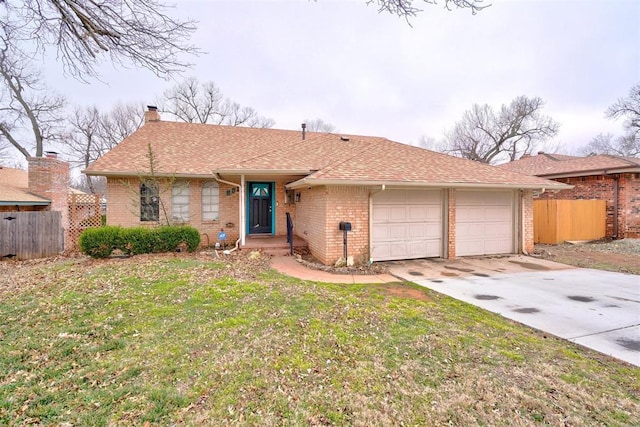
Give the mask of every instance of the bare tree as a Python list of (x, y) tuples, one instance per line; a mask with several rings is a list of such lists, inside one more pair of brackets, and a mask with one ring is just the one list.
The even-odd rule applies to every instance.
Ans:
[(616, 136), (610, 133), (606, 134), (601, 133), (595, 137), (586, 145), (578, 149), (578, 154), (585, 156), (600, 154), (605, 154), (630, 157), (640, 157), (640, 141), (631, 134)]
[(251, 107), (243, 107), (227, 98), (225, 98), (220, 89), (212, 81), (201, 83), (197, 78), (191, 77), (165, 91), (159, 103), (161, 111), (171, 114), (181, 121), (192, 123), (204, 123), (265, 128), (270, 128), (275, 124), (274, 120), (261, 116)]
[(329, 133), (336, 132), (337, 128), (333, 124), (326, 122), (319, 118), (314, 119), (305, 119), (303, 123), (306, 123), (306, 130), (310, 132), (318, 132)]
[(442, 138), (439, 142), (436, 138), (422, 135), (419, 139), (417, 145), (418, 147), (433, 151), (440, 151), (438, 152), (446, 151), (446, 141), (442, 140)]
[(587, 144), (577, 149), (578, 154), (585, 155), (606, 154), (631, 157), (640, 157), (640, 82), (630, 89), (628, 97), (619, 99), (605, 111), (605, 117), (612, 119), (617, 119), (624, 118), (623, 126), (625, 130), (626, 134), (617, 136), (610, 133), (597, 135)]
[(161, 77), (181, 70), (190, 65), (181, 59), (181, 53), (197, 54), (198, 50), (187, 42), (196, 29), (195, 20), (176, 20), (167, 14), (168, 7), (160, 0), (1, 0), (0, 27), (5, 34), (12, 33), (12, 37), (6, 41), (26, 57), (35, 58), (34, 54), (43, 52), (53, 46), (66, 71), (82, 80), (89, 76), (98, 76), (98, 66), (106, 59), (117, 64), (143, 66)]
[[(373, 4), (377, 6), (379, 12), (386, 12), (405, 18), (414, 17), (423, 10), (414, 5), (414, 0), (367, 0), (366, 4)], [(491, 5), (489, 4), (485, 4), (483, 0), (444, 0), (444, 5), (445, 9), (450, 10), (454, 8), (462, 8), (469, 9), (474, 14)], [(423, 3), (433, 5), (437, 4), (437, 0), (422, 0)]]
[[(0, 49), (0, 81), (4, 84), (0, 85), (0, 138), (6, 141), (26, 158), (33, 156), (39, 157), (43, 155), (45, 141), (54, 142), (60, 140), (62, 136), (62, 116), (65, 104), (64, 98), (47, 89), (43, 83), (39, 72), (31, 69), (28, 63), (17, 54), (5, 43)], [(0, 33), (0, 43), (6, 41)]]
[(606, 114), (607, 118), (615, 119), (624, 118), (625, 120), (623, 124), (626, 134), (616, 139), (616, 145), (620, 152), (631, 153), (636, 153), (628, 155), (636, 156), (640, 156), (640, 83), (638, 83), (631, 88), (627, 97), (618, 99), (614, 104), (607, 109)]
[(540, 97), (530, 98), (523, 96), (518, 96), (508, 105), (502, 105), (499, 111), (495, 111), (491, 106), (474, 104), (472, 108), (464, 113), (463, 117), (446, 136), (448, 147), (445, 152), (469, 159), (491, 164), (507, 160), (516, 160), (524, 154), (528, 154), (537, 149), (538, 145), (547, 141), (558, 133), (559, 124), (547, 116), (540, 114), (544, 103)]
[[(103, 113), (96, 107), (76, 107), (69, 120), (70, 126), (66, 148), (74, 166), (85, 168), (99, 158), (140, 127), (143, 122), (143, 117), (140, 113), (143, 109), (142, 104), (132, 103), (128, 104), (118, 104), (109, 111)], [(96, 177), (85, 175), (85, 184), (91, 193), (104, 192), (104, 180)]]

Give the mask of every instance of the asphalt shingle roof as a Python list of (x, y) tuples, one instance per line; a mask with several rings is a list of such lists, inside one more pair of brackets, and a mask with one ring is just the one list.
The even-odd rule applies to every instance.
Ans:
[(149, 171), (149, 146), (153, 154), (156, 173), (179, 176), (210, 176), (214, 171), (226, 174), (255, 172), (266, 173), (288, 173), (306, 176), (303, 181), (309, 184), (363, 182), (406, 184), (439, 184), (443, 186), (483, 185), (528, 188), (566, 188), (562, 184), (463, 159), (376, 137), (307, 132), (306, 139), (302, 140), (301, 131), (250, 128), (160, 121), (149, 122), (87, 168), (86, 173), (93, 175), (130, 176), (143, 175)]
[(607, 155), (597, 155), (585, 157), (568, 156), (553, 154), (539, 154), (535, 156), (527, 156), (512, 162), (500, 165), (501, 168), (533, 176), (549, 177), (559, 175), (566, 175), (568, 174), (578, 176), (588, 175), (605, 171), (614, 172), (618, 170), (636, 169), (640, 172), (640, 159), (631, 157), (627, 157)]
[(0, 204), (30, 204), (28, 203), (38, 204), (49, 203), (50, 200), (33, 194), (28, 191), (28, 172), (18, 169), (0, 166)]

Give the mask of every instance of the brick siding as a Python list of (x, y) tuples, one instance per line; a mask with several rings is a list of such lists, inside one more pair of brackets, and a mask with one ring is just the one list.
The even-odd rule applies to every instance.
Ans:
[(309, 189), (299, 189), (295, 190), (296, 205), (296, 214), (294, 220), (294, 233), (308, 242), (309, 251), (321, 262), (329, 265), (332, 261), (326, 255), (327, 237), (325, 231), (327, 228), (327, 202), (328, 191), (326, 187), (314, 187)]
[[(145, 221), (140, 221), (140, 178), (108, 178), (106, 194), (107, 200), (107, 224), (129, 227), (136, 226), (156, 226), (169, 223), (177, 223), (171, 219), (172, 211), (172, 203), (171, 180), (161, 181), (159, 191), (161, 200), (160, 213), (160, 221), (155, 222)], [(184, 222), (198, 229), (203, 236), (201, 245), (207, 245), (207, 236), (212, 246), (217, 240), (218, 234), (223, 228), (227, 235), (227, 244), (233, 244), (239, 237), (240, 226), (239, 203), (240, 192), (237, 188), (228, 184), (218, 182), (219, 190), (219, 220), (202, 220), (202, 191), (203, 183), (216, 180), (187, 179), (189, 186), (189, 222)], [(285, 204), (285, 180), (273, 181), (276, 199), (275, 208), (275, 235), (286, 235), (286, 212), (291, 213), (295, 218), (295, 204)]]
[(445, 234), (447, 238), (446, 246), (447, 252), (444, 256), (451, 259), (456, 258), (456, 242), (455, 238), (456, 234), (455, 230), (456, 228), (456, 189), (449, 189), (447, 192), (447, 220)]
[[(140, 221), (140, 178), (108, 178), (106, 191), (107, 203), (107, 209), (106, 216), (108, 225), (118, 225), (126, 227), (139, 226), (147, 226), (151, 227), (170, 223), (177, 224), (171, 219), (172, 211), (172, 200), (171, 181), (161, 181), (159, 192), (161, 203), (159, 215), (160, 221)], [(188, 179), (190, 200), (189, 213), (190, 219), (187, 223), (207, 235), (211, 244), (215, 243), (220, 230), (224, 229), (227, 234), (227, 243), (236, 241), (239, 234), (239, 220), (238, 203), (239, 191), (233, 191), (234, 187), (227, 184), (219, 183), (219, 220), (202, 220), (202, 186), (207, 180)], [(205, 245), (207, 241), (204, 235), (201, 243)]]
[[(518, 201), (520, 208), (518, 208), (520, 221), (517, 234), (520, 236), (519, 245), (523, 245), (525, 247), (519, 249), (530, 254), (534, 252), (534, 227), (533, 204), (533, 190), (526, 190), (521, 193), (520, 199)], [(524, 240), (522, 237), (522, 230), (524, 228)], [(525, 227), (522, 227), (523, 222)]]
[(68, 227), (68, 198), (69, 176), (69, 163), (59, 160), (54, 157), (30, 157), (28, 160), (28, 173), (29, 191), (34, 194), (51, 200), (50, 211), (61, 211), (61, 223), (66, 231)]
[[(325, 186), (294, 190), (296, 203), (285, 203), (285, 180), (273, 181), (276, 199), (274, 234), (286, 235), (286, 212), (291, 213), (294, 224), (294, 233), (308, 242), (311, 253), (323, 264), (332, 264), (343, 255), (343, 233), (339, 228), (340, 221), (349, 221), (352, 225), (352, 231), (348, 232), (348, 253), (358, 263), (368, 262), (370, 255), (369, 241), (370, 237), (370, 190), (363, 186)], [(190, 224), (209, 237), (209, 243), (214, 245), (219, 231), (223, 228), (228, 236), (227, 243), (233, 243), (238, 238), (239, 226), (238, 198), (240, 193), (230, 185), (219, 183), (220, 193), (220, 219), (216, 221), (202, 221), (201, 208), (201, 191), (204, 180), (191, 179), (189, 183), (190, 193)], [(107, 223), (111, 225), (134, 226), (153, 226), (166, 222), (162, 207), (160, 211), (162, 222), (140, 222), (139, 191), (140, 182), (138, 178), (123, 179), (111, 178), (107, 180)], [(454, 258), (456, 254), (455, 226), (456, 222), (456, 191), (450, 188), (447, 192), (448, 202), (446, 228), (444, 232), (446, 239), (447, 258)], [(533, 192), (529, 190), (523, 193), (524, 205), (521, 209), (520, 221), (524, 221), (524, 249), (529, 252), (533, 251)], [(171, 190), (165, 181), (161, 186), (160, 193), (167, 214), (171, 216)], [(640, 180), (636, 180), (633, 185), (640, 186)], [(203, 237), (203, 246), (208, 241)]]
[(311, 252), (319, 261), (325, 264), (332, 264), (343, 256), (343, 231), (339, 230), (339, 223), (344, 220), (352, 223), (352, 231), (348, 232), (347, 238), (348, 256), (353, 256), (355, 261), (359, 263), (369, 262), (369, 190), (365, 187), (325, 186), (308, 189), (296, 190), (300, 195), (300, 201), (296, 203), (295, 233), (307, 241)]
[(622, 174), (619, 185), (621, 193), (621, 197), (623, 205), (622, 212), (623, 218), (621, 219), (622, 225), (621, 227), (624, 237), (631, 238), (640, 238), (640, 173), (633, 174)]
[(347, 233), (347, 256), (353, 256), (356, 263), (366, 263), (369, 259), (369, 211), (369, 189), (361, 186), (328, 186), (327, 191), (326, 240), (325, 257), (332, 263), (344, 255), (344, 232), (339, 229), (339, 222), (344, 221), (351, 222), (352, 230)]

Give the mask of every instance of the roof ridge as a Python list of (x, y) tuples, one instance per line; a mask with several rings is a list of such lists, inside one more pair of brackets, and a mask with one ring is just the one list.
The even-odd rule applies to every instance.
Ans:
[(317, 133), (313, 138), (303, 139), (293, 142), (282, 147), (276, 147), (268, 151), (262, 152), (251, 157), (246, 158), (239, 162), (234, 164), (228, 164), (220, 167), (217, 169), (222, 169), (234, 166), (240, 166), (252, 160), (257, 159), (263, 157), (268, 154), (276, 153), (280, 151), (289, 149), (307, 141), (312, 141), (320, 137), (322, 133)]
[(601, 156), (605, 156), (611, 158), (612, 158), (623, 161), (631, 165), (635, 166), (639, 166), (640, 164), (640, 159), (637, 159), (637, 162), (634, 157), (626, 156), (621, 156), (610, 154), (604, 154)]
[[(319, 170), (309, 175), (311, 177), (325, 173), (329, 172), (330, 170), (334, 169), (343, 164), (350, 161), (356, 157), (363, 154), (360, 152), (354, 151), (353, 155), (344, 158), (334, 162)], [(373, 138), (385, 141), (391, 141), (386, 138), (382, 137), (374, 137), (366, 136), (365, 138)], [(341, 135), (333, 134), (332, 135), (340, 136)]]

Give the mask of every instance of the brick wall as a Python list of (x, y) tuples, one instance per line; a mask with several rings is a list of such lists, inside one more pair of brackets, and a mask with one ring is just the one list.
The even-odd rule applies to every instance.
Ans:
[(447, 238), (446, 246), (447, 250), (445, 257), (451, 259), (456, 257), (455, 229), (456, 229), (456, 189), (447, 189), (447, 202), (448, 206), (447, 211), (447, 222), (446, 226), (445, 235)]
[[(160, 222), (140, 221), (140, 201), (139, 190), (140, 182), (139, 178), (108, 178), (107, 183), (107, 224), (111, 225), (132, 226), (155, 226), (167, 223), (167, 215), (170, 223), (176, 223), (171, 220), (172, 208), (172, 200), (171, 181), (162, 181), (160, 187), (160, 196), (162, 203), (160, 210)], [(214, 221), (202, 219), (202, 185), (210, 180), (188, 179), (190, 204), (188, 224), (196, 228), (203, 234), (207, 234), (211, 245), (215, 244), (219, 232), (223, 229), (227, 235), (227, 244), (233, 244), (238, 239), (240, 230), (239, 200), (240, 192), (236, 187), (218, 182), (220, 203), (219, 220)], [(275, 235), (286, 235), (286, 212), (290, 213), (295, 220), (296, 204), (285, 204), (285, 185), (288, 181), (282, 179), (274, 181), (275, 198)], [(203, 236), (202, 244), (207, 245), (206, 237)]]
[[(574, 189), (563, 190), (556, 192), (546, 192), (539, 196), (540, 199), (564, 199), (568, 200), (585, 199), (597, 199), (606, 201), (606, 237), (614, 237), (614, 197), (615, 177), (610, 175), (595, 175), (594, 176), (563, 178), (553, 180), (573, 185)], [(618, 181), (618, 238), (639, 236), (640, 231), (640, 179), (637, 174), (621, 174)]]
[(629, 238), (640, 238), (640, 173), (633, 174), (622, 174), (619, 185), (621, 194), (620, 198), (623, 205), (621, 219), (623, 236)]
[(309, 189), (299, 189), (295, 190), (296, 196), (296, 209), (294, 221), (294, 233), (308, 242), (310, 252), (321, 262), (327, 264), (331, 263), (326, 254), (326, 245), (327, 212), (326, 210), (328, 191), (326, 187), (314, 187)]
[(328, 186), (308, 189), (296, 190), (300, 195), (300, 201), (296, 203), (295, 232), (308, 242), (311, 253), (321, 262), (325, 264), (332, 264), (343, 255), (343, 231), (339, 230), (339, 223), (344, 220), (352, 223), (352, 231), (348, 233), (348, 256), (353, 256), (356, 262), (368, 262), (369, 256), (369, 190), (365, 187)]
[[(285, 192), (286, 194), (285, 185), (291, 180), (281, 180), (274, 181), (276, 199), (275, 208), (275, 235), (287, 235), (286, 224), (286, 213), (289, 212), (295, 224), (296, 206), (294, 203), (285, 203)], [(294, 228), (294, 234), (295, 232), (295, 226)]]
[[(527, 253), (533, 253), (534, 249), (534, 228), (533, 205), (533, 190), (526, 190), (521, 193), (519, 203), (520, 207), (519, 209), (520, 223), (518, 235), (520, 235), (521, 241), (519, 244), (523, 244), (523, 250)], [(521, 234), (524, 228), (524, 238)], [(524, 227), (522, 225), (524, 222)]]
[(69, 164), (54, 157), (30, 157), (28, 160), (28, 170), (29, 191), (37, 195), (51, 200), (50, 211), (61, 211), (61, 222), (66, 231), (68, 227), (68, 198), (69, 176)]
[(352, 230), (347, 235), (348, 256), (353, 256), (356, 263), (367, 263), (370, 255), (369, 240), (369, 188), (360, 186), (328, 186), (327, 193), (326, 233), (327, 235), (325, 257), (331, 264), (344, 255), (344, 233), (339, 228), (339, 222), (344, 221), (351, 222)]
[[(106, 194), (107, 200), (107, 225), (134, 226), (156, 226), (175, 222), (171, 220), (172, 210), (172, 192), (170, 187), (171, 181), (161, 181), (160, 186), (160, 198), (162, 202), (160, 208), (160, 222), (140, 221), (140, 180), (136, 178), (108, 178)], [(220, 230), (224, 229), (227, 234), (227, 243), (235, 243), (239, 234), (239, 218), (238, 203), (239, 191), (228, 184), (219, 183), (219, 220), (202, 221), (202, 186), (207, 180), (188, 179), (190, 202), (188, 224), (197, 228), (200, 232), (208, 234), (210, 243), (214, 244)], [(203, 235), (202, 244), (207, 244), (206, 239)]]

